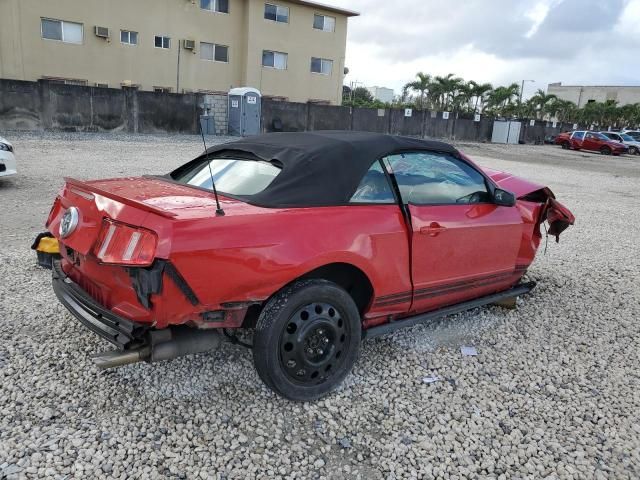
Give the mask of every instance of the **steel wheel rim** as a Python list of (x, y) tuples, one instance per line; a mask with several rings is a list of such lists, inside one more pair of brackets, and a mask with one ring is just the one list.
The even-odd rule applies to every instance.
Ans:
[(320, 384), (325, 382), (337, 372), (345, 361), (351, 342), (348, 325), (339, 309), (326, 302), (315, 302), (298, 308), (285, 324), (279, 343), (279, 356), (281, 367), (289, 379), (298, 384), (311, 386)]

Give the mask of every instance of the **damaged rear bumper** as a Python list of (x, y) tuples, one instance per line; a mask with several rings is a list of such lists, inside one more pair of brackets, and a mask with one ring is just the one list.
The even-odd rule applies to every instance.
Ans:
[(116, 315), (99, 304), (80, 287), (69, 278), (63, 271), (59, 260), (54, 260), (52, 267), (52, 281), (54, 291), (59, 300), (81, 323), (92, 331), (116, 346), (121, 350), (133, 348), (144, 343), (144, 338), (149, 328)]
[(216, 330), (201, 330), (184, 326), (174, 326), (160, 330), (142, 325), (116, 315), (99, 304), (67, 276), (62, 269), (60, 260), (53, 261), (52, 275), (53, 287), (60, 302), (84, 325), (92, 331), (118, 347), (119, 351), (103, 352), (93, 356), (94, 361), (98, 367), (105, 369), (142, 361), (155, 362), (174, 359), (181, 356), (204, 352), (217, 348), (223, 340), (223, 336)]

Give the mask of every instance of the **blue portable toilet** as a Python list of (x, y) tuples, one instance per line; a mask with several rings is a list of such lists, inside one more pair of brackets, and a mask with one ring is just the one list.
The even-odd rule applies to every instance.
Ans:
[(251, 87), (239, 87), (230, 90), (228, 96), (228, 134), (234, 136), (246, 136), (257, 135), (261, 133), (261, 94), (259, 90)]

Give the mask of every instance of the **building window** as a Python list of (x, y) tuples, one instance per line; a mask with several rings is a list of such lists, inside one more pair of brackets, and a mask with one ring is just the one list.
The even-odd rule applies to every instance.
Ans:
[(311, 72), (316, 73), (327, 75), (331, 75), (332, 71), (333, 61), (331, 60), (312, 57), (311, 60)]
[(60, 41), (67, 43), (83, 44), (83, 24), (71, 22), (49, 19), (41, 19), (41, 30), (42, 38), (44, 39)]
[(121, 30), (121, 32), (120, 39), (121, 43), (131, 45), (137, 45), (138, 43), (138, 32), (129, 31), (123, 30)]
[(153, 92), (158, 93), (171, 93), (172, 89), (170, 87), (166, 87), (154, 86), (153, 88)]
[(289, 8), (272, 4), (265, 4), (265, 8), (264, 17), (265, 19), (283, 23), (289, 23)]
[(102, 83), (98, 82), (94, 85), (98, 88), (108, 88), (108, 83)]
[(220, 13), (229, 13), (229, 0), (200, 0), (201, 9), (207, 10)]
[(204, 60), (220, 62), (224, 62), (226, 63), (229, 61), (228, 56), (228, 46), (214, 44), (210, 43), (202, 42), (200, 44), (200, 58)]
[(315, 30), (316, 29), (321, 30), (327, 32), (335, 32), (335, 24), (336, 20), (335, 17), (328, 16), (316, 14), (314, 16), (314, 22), (313, 26)]
[(279, 52), (270, 51), (264, 50), (262, 58), (262, 66), (267, 67), (283, 70), (287, 69), (288, 54)]
[(42, 79), (54, 84), (70, 85), (81, 86), (87, 86), (88, 84), (87, 80), (67, 78), (51, 77), (43, 76)]
[(170, 37), (162, 36), (155, 36), (155, 47), (158, 48), (166, 49), (170, 49), (171, 40)]

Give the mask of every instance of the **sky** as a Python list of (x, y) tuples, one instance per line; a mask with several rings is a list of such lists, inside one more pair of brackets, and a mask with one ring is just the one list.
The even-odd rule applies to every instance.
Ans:
[(640, 54), (640, 0), (396, 0), (392, 1), (370, 0), (320, 0), (324, 3), (360, 12), (361, 16), (349, 19), (346, 66), (351, 70), (344, 80), (346, 84), (356, 81), (366, 86), (383, 86), (393, 88), (397, 93), (420, 71), (434, 75), (453, 73), (466, 79), (498, 85), (531, 80), (525, 84), (525, 98), (540, 88), (546, 91), (547, 83), (560, 82), (567, 85), (640, 85), (640, 62), (636, 61)]

